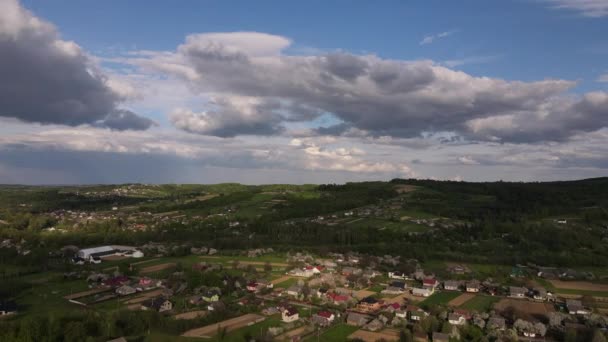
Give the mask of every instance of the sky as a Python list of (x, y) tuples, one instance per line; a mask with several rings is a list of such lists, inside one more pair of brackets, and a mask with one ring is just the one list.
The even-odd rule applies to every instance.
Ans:
[(414, 178), (477, 181), (543, 181), (608, 176), (608, 0), (402, 1), (337, 1), (154, 1), (0, 0), (0, 184), (203, 183), (332, 183), (399, 178)]

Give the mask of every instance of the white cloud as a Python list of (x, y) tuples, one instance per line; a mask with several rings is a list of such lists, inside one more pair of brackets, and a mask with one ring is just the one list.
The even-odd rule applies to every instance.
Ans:
[[(329, 113), (338, 121), (335, 126), (318, 128), (318, 133), (336, 135), (415, 138), (425, 134), (451, 133), (469, 140), (515, 142), (550, 141), (567, 139), (578, 132), (592, 131), (608, 125), (608, 116), (602, 114), (601, 106), (591, 104), (585, 95), (579, 97), (566, 93), (577, 84), (569, 80), (550, 79), (534, 82), (512, 81), (486, 77), (477, 77), (428, 61), (403, 61), (382, 59), (372, 55), (363, 56), (340, 52), (323, 55), (293, 56), (282, 53), (291, 40), (259, 33), (260, 43), (243, 43), (242, 33), (191, 35), (175, 52), (141, 53), (134, 59), (126, 59), (126, 63), (181, 78), (200, 97), (251, 98), (257, 102), (254, 106), (235, 106), (228, 101), (222, 106), (210, 102), (191, 109), (177, 111), (171, 117), (178, 128), (195, 133), (220, 136), (234, 136), (244, 134), (266, 135), (284, 133), (287, 123), (296, 122), (309, 123), (324, 113)], [(248, 33), (254, 41), (257, 34)]]
[(575, 10), (581, 12), (584, 16), (593, 17), (601, 17), (608, 16), (608, 1), (604, 0), (545, 0), (551, 3), (554, 8)]
[(419, 44), (422, 45), (427, 45), (432, 43), (436, 41), (437, 40), (448, 37), (458, 32), (456, 30), (452, 30), (450, 31), (445, 31), (437, 34), (429, 35), (425, 36), (420, 42)]

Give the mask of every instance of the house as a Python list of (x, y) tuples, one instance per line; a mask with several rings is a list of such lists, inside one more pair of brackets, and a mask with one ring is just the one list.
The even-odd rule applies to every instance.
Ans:
[(265, 279), (259, 279), (256, 281), (258, 285), (258, 290), (265, 288), (271, 289), (274, 288), (274, 284), (270, 281)]
[(372, 319), (370, 317), (362, 314), (352, 312), (348, 314), (346, 323), (349, 325), (362, 327), (363, 326)]
[(466, 324), (466, 318), (462, 315), (455, 313), (450, 313), (448, 316), (448, 322), (453, 325), (462, 325)]
[(410, 305), (409, 304), (406, 308), (406, 312), (407, 311), (409, 315), (409, 319), (413, 321), (420, 321), (425, 318), (428, 314), (420, 308), (416, 306)]
[(321, 326), (328, 326), (333, 322), (335, 318), (334, 314), (328, 311), (320, 311), (312, 317), (312, 321), (316, 324), (320, 325)]
[(363, 271), (359, 268), (349, 267), (344, 267), (342, 270), (341, 274), (345, 276), (354, 275), (358, 275), (362, 274)]
[(426, 288), (413, 288), (412, 290), (412, 294), (415, 296), (428, 297), (434, 292), (430, 289)]
[(448, 280), (444, 282), (444, 289), (448, 291), (459, 291), (460, 289), (461, 282), (453, 280)]
[(461, 275), (467, 273), (468, 269), (469, 268), (466, 268), (462, 265), (453, 265), (447, 267), (447, 271), (452, 274)]
[(202, 303), (203, 303), (203, 301), (200, 295), (193, 295), (195, 296), (191, 296), (188, 300), (189, 303), (194, 305), (198, 305)]
[(364, 298), (359, 302), (357, 306), (357, 310), (363, 312), (375, 312), (381, 309), (382, 303), (375, 298), (373, 297), (367, 297), (365, 298)]
[(258, 283), (254, 281), (252, 281), (248, 283), (246, 287), (247, 291), (252, 292), (258, 292)]
[(15, 302), (11, 301), (0, 301), (0, 316), (12, 315), (17, 313), (17, 306)]
[(383, 311), (394, 313), (400, 310), (401, 309), (401, 305), (399, 303), (395, 302), (396, 303), (391, 303), (383, 307)]
[(579, 300), (568, 299), (567, 301), (566, 299), (566, 306), (570, 315), (586, 315), (590, 313), (590, 310), (587, 309), (583, 306), (581, 301)]
[(153, 310), (159, 312), (163, 312), (172, 310), (173, 306), (172, 302), (162, 297), (157, 297), (155, 298), (149, 299), (145, 301), (141, 304), (142, 309), (145, 310)]
[(473, 280), (466, 283), (466, 292), (472, 293), (476, 293), (480, 291), (481, 286), (479, 281), (475, 280)]
[(363, 271), (362, 276), (368, 279), (371, 279), (376, 277), (380, 275), (381, 273), (378, 272), (378, 271), (370, 269), (366, 269), (368, 270)]
[(110, 278), (103, 281), (103, 284), (107, 286), (118, 287), (119, 287), (131, 281), (130, 280), (128, 277), (124, 276), (119, 276), (111, 278)]
[(297, 285), (293, 285), (288, 288), (287, 289), (285, 293), (290, 296), (297, 297), (302, 293), (302, 286)]
[(136, 287), (137, 290), (139, 291), (143, 291), (157, 286), (157, 285), (152, 279), (145, 277), (141, 278), (140, 278)]
[(534, 293), (533, 298), (538, 301), (546, 301), (548, 297), (546, 288), (538, 287), (536, 288), (534, 288), (533, 293)]
[(343, 295), (331, 292), (333, 293), (327, 293), (327, 298), (335, 305), (347, 304), (351, 299), (351, 297), (347, 295)]
[(388, 273), (388, 277), (391, 279), (406, 280), (410, 279), (409, 278), (405, 273), (398, 271), (389, 271)]
[(282, 313), (282, 321), (287, 323), (297, 321), (299, 318), (299, 314), (297, 310), (293, 307), (289, 307), (282, 310), (281, 315)]
[(219, 301), (221, 293), (219, 289), (217, 288), (209, 288), (201, 292), (201, 298), (205, 301), (210, 303)]
[(132, 287), (127, 285), (120, 286), (122, 287), (117, 288), (115, 292), (119, 295), (121, 296), (125, 296), (130, 295), (136, 293), (136, 289)]
[(383, 327), (384, 329), (384, 324), (378, 319), (374, 319), (368, 323), (364, 326), (364, 329), (371, 331), (377, 331), (382, 329)]
[(407, 318), (407, 310), (404, 308), (399, 308), (393, 313), (395, 313), (395, 317), (401, 318), (403, 319)]
[(510, 297), (517, 298), (524, 298), (526, 294), (529, 291), (525, 288), (521, 287), (515, 287), (513, 286), (509, 288), (510, 292)]
[(462, 325), (466, 324), (466, 322), (472, 318), (472, 316), (470, 312), (466, 310), (454, 310), (453, 312), (448, 315), (448, 322), (453, 325)]
[(222, 311), (226, 309), (226, 305), (221, 301), (216, 301), (211, 303), (207, 306), (207, 310), (210, 311)]
[(429, 289), (434, 292), (434, 291), (439, 284), (438, 280), (434, 278), (425, 278), (423, 281), (423, 288), (425, 288)]
[(443, 333), (437, 332), (433, 332), (432, 337), (432, 341), (435, 342), (449, 342), (450, 338), (450, 335)]
[(386, 294), (400, 294), (404, 292), (407, 286), (405, 282), (399, 281), (393, 281), (387, 288), (381, 291), (381, 293)]
[(493, 316), (491, 317), (490, 317), (487, 323), (486, 327), (491, 330), (497, 330), (504, 331), (506, 328), (506, 322), (505, 318), (498, 316)]
[(303, 268), (301, 269), (295, 269), (291, 271), (290, 270), (291, 275), (298, 277), (308, 278), (312, 277), (315, 273), (313, 270), (313, 268), (307, 269), (309, 268)]

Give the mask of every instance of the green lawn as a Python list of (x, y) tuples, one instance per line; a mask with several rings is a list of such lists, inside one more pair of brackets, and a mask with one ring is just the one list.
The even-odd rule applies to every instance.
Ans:
[(287, 280), (274, 285), (275, 288), (288, 288), (293, 285), (295, 285), (298, 281), (298, 279), (296, 278), (291, 278)]
[(557, 288), (550, 282), (545, 279), (541, 278), (536, 278), (535, 280), (549, 291), (559, 294), (572, 294), (585, 296), (604, 297), (608, 297), (608, 292), (604, 291), (576, 290), (578, 289), (565, 289)]
[(423, 301), (419, 303), (420, 306), (427, 307), (434, 305), (437, 305), (446, 304), (453, 299), (461, 295), (461, 293), (460, 292), (452, 291), (445, 291), (443, 292), (438, 292), (432, 295)]
[(496, 302), (500, 300), (500, 297), (495, 297), (482, 295), (478, 295), (466, 302), (459, 307), (468, 310), (473, 310), (481, 312), (485, 312), (490, 310)]
[(360, 328), (344, 324), (338, 324), (331, 327), (325, 331), (320, 335), (318, 339), (317, 338), (316, 334), (310, 337), (305, 340), (307, 342), (313, 342), (318, 340), (320, 341), (329, 341), (327, 342), (336, 341), (346, 341), (348, 336)]
[(381, 285), (376, 284), (368, 288), (367, 290), (372, 291), (378, 293), (379, 293), (386, 288), (385, 287)]

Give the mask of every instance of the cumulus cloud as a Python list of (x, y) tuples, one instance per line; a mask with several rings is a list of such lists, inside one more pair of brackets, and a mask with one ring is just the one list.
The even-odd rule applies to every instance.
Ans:
[(598, 82), (607, 83), (608, 83), (608, 74), (602, 74), (604, 75), (600, 75), (597, 80)]
[(468, 165), (477, 165), (480, 163), (474, 159), (470, 156), (460, 156), (459, 158), (458, 156), (458, 161), (463, 164)]
[(152, 120), (138, 115), (130, 111), (126, 110), (115, 110), (109, 114), (102, 120), (96, 123), (98, 126), (120, 131), (129, 130), (146, 130), (153, 126), (157, 126), (157, 124)]
[(447, 31), (432, 35), (428, 35), (423, 38), (420, 42), (419, 44), (422, 45), (427, 45), (432, 43), (439, 39), (445, 38), (454, 34), (458, 31), (454, 30), (450, 30), (452, 31)]
[(601, 17), (608, 16), (608, 2), (604, 0), (545, 0), (551, 3), (554, 8), (567, 9), (575, 10), (580, 12), (584, 15), (590, 17)]
[[(0, 116), (16, 118), (28, 122), (47, 124), (62, 124), (74, 126), (84, 124), (93, 124), (101, 120), (115, 121), (117, 106), (124, 98), (113, 90), (119, 85), (110, 83), (98, 70), (88, 55), (74, 42), (62, 40), (54, 26), (38, 18), (20, 6), (17, 0), (3, 0), (0, 5), (0, 70)], [(130, 128), (139, 129), (144, 118), (138, 121), (139, 125)], [(130, 113), (131, 119), (136, 114)]]
[(283, 118), (276, 112), (281, 109), (281, 104), (276, 101), (268, 101), (260, 98), (235, 96), (218, 96), (211, 99), (209, 106), (216, 108), (203, 112), (197, 113), (187, 109), (179, 108), (170, 113), (169, 119), (175, 127), (194, 133), (224, 137), (231, 137), (241, 134), (264, 135), (273, 135), (282, 130), (280, 123)]
[(356, 55), (345, 52), (333, 52), (325, 55), (293, 56), (282, 53), (290, 41), (286, 38), (260, 33), (193, 34), (174, 52), (162, 52), (135, 59), (129, 63), (180, 77), (200, 96), (255, 99), (254, 103), (242, 105), (210, 103), (202, 108), (176, 111), (170, 116), (177, 128), (201, 134), (224, 136), (244, 134), (274, 134), (284, 131), (284, 123), (296, 121), (310, 122), (324, 113), (329, 113), (338, 120), (335, 126), (318, 128), (317, 133), (341, 135), (354, 133), (377, 137), (386, 136), (408, 138), (449, 132), (468, 140), (514, 142), (556, 141), (567, 139), (578, 132), (590, 132), (608, 125), (607, 109), (602, 102), (590, 105), (588, 96), (599, 97), (602, 93), (574, 96), (567, 92), (577, 84), (572, 81), (553, 79), (532, 82), (512, 81), (486, 77), (476, 77), (431, 61), (407, 61), (383, 59), (373, 55)]

